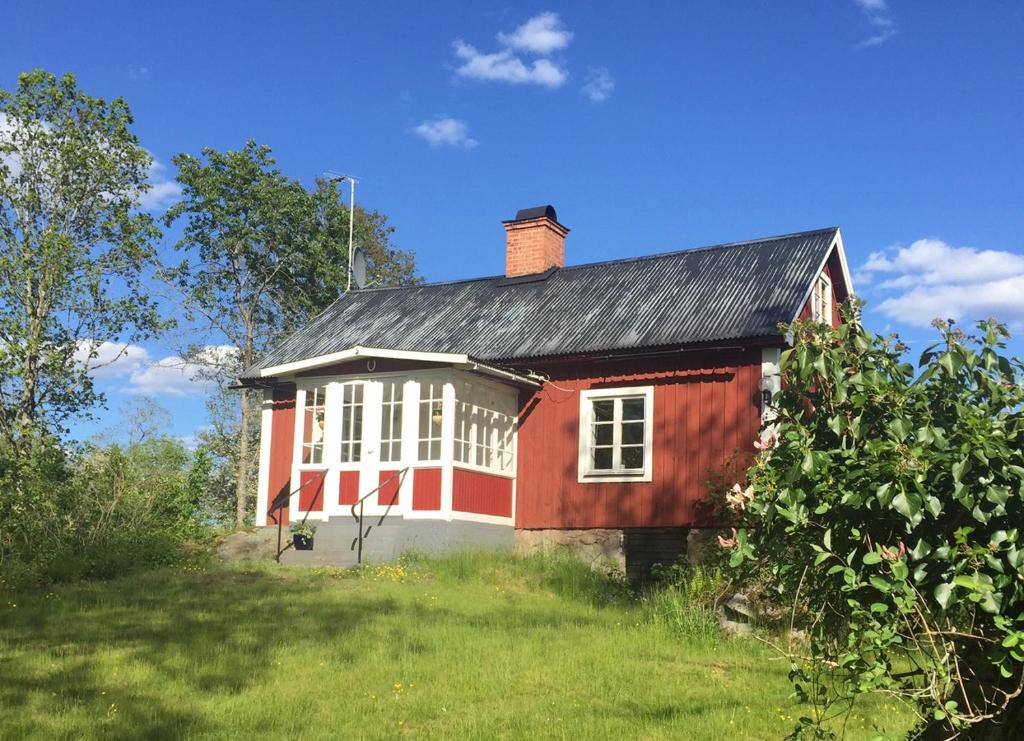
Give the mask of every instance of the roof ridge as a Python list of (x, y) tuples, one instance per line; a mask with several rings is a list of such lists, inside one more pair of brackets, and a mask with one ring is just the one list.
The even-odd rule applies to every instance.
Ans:
[[(699, 246), (635, 256), (562, 266), (561, 271), (584, 269), (600, 266), (678, 256), (678, 255), (739, 247), (760, 243), (777, 241), (798, 237), (837, 231), (840, 227), (832, 226), (823, 228), (793, 232), (792, 233), (755, 238), (741, 241)], [(505, 275), (487, 276), (410, 284), (395, 286), (383, 286), (359, 289), (353, 294), (381, 291), (440, 287), (452, 285), (507, 279)]]

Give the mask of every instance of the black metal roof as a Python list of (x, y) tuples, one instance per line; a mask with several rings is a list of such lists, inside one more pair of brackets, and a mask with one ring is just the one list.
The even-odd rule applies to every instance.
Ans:
[(777, 334), (778, 324), (795, 318), (838, 232), (832, 228), (655, 255), (573, 266), (512, 280), (503, 276), (393, 288), (359, 290), (343, 296), (243, 374), (243, 378), (257, 376), (260, 369), (337, 352), (356, 346), (414, 351), (464, 353), (477, 359), (516, 365), (527, 359), (766, 337)]

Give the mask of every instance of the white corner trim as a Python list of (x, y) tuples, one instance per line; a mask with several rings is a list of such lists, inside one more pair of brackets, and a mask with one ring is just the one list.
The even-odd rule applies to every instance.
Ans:
[(272, 391), (264, 389), (261, 413), (259, 459), (255, 524), (259, 526), (265, 523), (269, 504), (269, 474), (271, 451), (271, 443), (273, 412), (273, 395)]
[[(578, 483), (652, 482), (653, 468), (654, 386), (641, 387), (615, 387), (583, 390), (579, 391), (580, 401), (578, 427)], [(644, 470), (627, 473), (613, 470), (608, 473), (595, 473), (590, 471), (590, 455), (589, 432), (592, 421), (592, 400), (604, 398), (617, 398), (625, 396), (643, 396), (645, 401), (644, 452)], [(620, 433), (617, 428), (614, 432), (616, 439)]]
[[(791, 324), (797, 321), (804, 307), (812, 296), (817, 280), (821, 276), (828, 261), (834, 250), (838, 254), (842, 273), (848, 296), (854, 295), (854, 289), (847, 262), (840, 229), (837, 227), (835, 237), (824, 258), (819, 265), (817, 271), (797, 309), (796, 313), (789, 323)], [(792, 345), (792, 340), (787, 334), (787, 343)]]

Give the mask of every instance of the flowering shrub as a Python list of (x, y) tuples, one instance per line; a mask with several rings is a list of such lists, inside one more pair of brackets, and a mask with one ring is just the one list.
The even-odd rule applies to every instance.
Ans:
[(776, 600), (808, 634), (807, 648), (789, 649), (796, 693), (815, 708), (793, 734), (825, 736), (821, 723), (860, 693), (879, 690), (891, 693), (917, 707), (922, 737), (945, 737), (969, 731), (972, 737), (1009, 738), (1024, 720), (1021, 695), (1024, 657), (1024, 551), (1020, 529), (1024, 521), (1024, 364), (1001, 355), (1008, 331), (993, 321), (979, 323), (980, 337), (969, 337), (949, 323), (937, 323), (942, 342), (924, 351), (916, 368), (904, 359), (906, 348), (895, 339), (876, 336), (861, 327), (856, 306), (843, 307), (846, 323), (836, 329), (809, 320), (790, 326), (795, 345), (782, 358), (783, 390), (777, 397), (777, 416), (748, 475), (750, 490), (734, 487), (728, 502), (743, 524), (719, 544), (729, 549), (733, 566), (770, 571)]

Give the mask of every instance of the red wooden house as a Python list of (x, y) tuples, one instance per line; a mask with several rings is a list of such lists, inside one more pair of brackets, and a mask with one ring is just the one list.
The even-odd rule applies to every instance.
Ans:
[(670, 558), (684, 549), (686, 529), (700, 527), (707, 478), (735, 453), (751, 454), (766, 400), (778, 385), (778, 356), (785, 342), (777, 327), (802, 315), (838, 323), (837, 306), (852, 290), (840, 233), (834, 228), (586, 265), (564, 265), (566, 229), (550, 206), (521, 211), (504, 225), (507, 236), (505, 275), (481, 279), (352, 291), (242, 374), (241, 383), (264, 389), (257, 520), (264, 525), (307, 519), (320, 523), (312, 553), (291, 556), (319, 562), (350, 563), (356, 527), (351, 508), (358, 500), (375, 527), (363, 545), (372, 557), (387, 558), (406, 548), (436, 549), (469, 544), (532, 548), (570, 542), (594, 555)]

